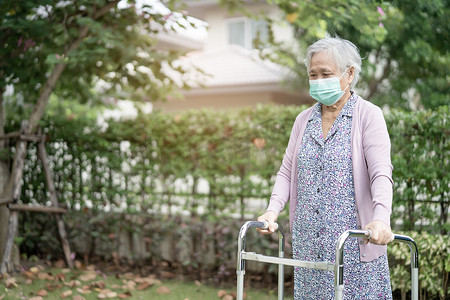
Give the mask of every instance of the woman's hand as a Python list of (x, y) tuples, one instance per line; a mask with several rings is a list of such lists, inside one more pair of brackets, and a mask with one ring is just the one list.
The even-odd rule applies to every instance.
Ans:
[(268, 229), (264, 229), (256, 228), (258, 229), (256, 230), (265, 235), (273, 233), (276, 229), (275, 223), (277, 218), (277, 214), (273, 211), (269, 210), (270, 211), (267, 211), (256, 220), (261, 222), (263, 221), (267, 221), (269, 226), (268, 225)]
[(367, 238), (365, 241), (366, 245), (369, 242), (375, 244), (382, 245), (386, 245), (390, 242), (393, 241), (394, 237), (393, 233), (391, 232), (391, 228), (385, 223), (382, 221), (375, 220), (366, 225), (364, 229), (367, 230), (371, 230), (372, 232), (371, 238), (368, 240)]

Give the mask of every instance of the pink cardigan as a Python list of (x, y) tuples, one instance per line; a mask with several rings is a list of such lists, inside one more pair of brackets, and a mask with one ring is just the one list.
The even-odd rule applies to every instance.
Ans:
[[(351, 134), (352, 148), (352, 163), (353, 167), (357, 222), (358, 230), (374, 220), (381, 220), (390, 226), (390, 219), (392, 200), (392, 168), (390, 157), (390, 141), (385, 121), (381, 109), (367, 101), (359, 97), (354, 109)], [(289, 214), (291, 230), (293, 221), (297, 199), (297, 156), (305, 129), (313, 108), (309, 108), (298, 115), (293, 126), (287, 148), (279, 171), (277, 175), (276, 180), (267, 210), (272, 210), (278, 215), (290, 198)], [(360, 243), (360, 261), (370, 261), (377, 258), (386, 252), (386, 246)]]

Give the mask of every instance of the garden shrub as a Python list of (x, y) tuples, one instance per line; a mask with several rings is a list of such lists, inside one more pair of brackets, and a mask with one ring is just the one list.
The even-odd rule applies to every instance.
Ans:
[(396, 111), (386, 115), (387, 122), (392, 144), (392, 162), (394, 166), (393, 175), (394, 183), (393, 221), (401, 220), (401, 230), (413, 230), (433, 232), (448, 233), (450, 228), (448, 217), (450, 205), (449, 197), (450, 177), (449, 169), (450, 151), (450, 142), (449, 111), (448, 106), (442, 106), (435, 110), (414, 112)]
[[(267, 202), (288, 140), (291, 127), (296, 116), (304, 107), (261, 106), (224, 112), (205, 110), (171, 114), (156, 112), (149, 115), (139, 115), (136, 119), (108, 122), (106, 131), (102, 129), (94, 116), (86, 117), (83, 111), (77, 113), (64, 107), (56, 108), (44, 121), (43, 125), (48, 136), (47, 148), (53, 167), (56, 187), (60, 198), (71, 209), (81, 210), (85, 209), (136, 212), (143, 211), (173, 215), (187, 210), (191, 215), (204, 214), (211, 216), (236, 215), (242, 218), (257, 213), (248, 209), (249, 199), (262, 199)], [(450, 226), (448, 221), (449, 203), (449, 152), (448, 106), (432, 111), (411, 112), (395, 111), (385, 115), (391, 138), (394, 187), (394, 195), (392, 220), (395, 229), (447, 233)], [(25, 168), (22, 201), (46, 203), (47, 199), (42, 173), (36, 157), (36, 149), (30, 147)]]
[[(149, 238), (154, 241), (161, 240), (174, 229), (179, 231), (173, 235), (178, 248), (194, 246), (185, 263), (194, 269), (203, 267), (198, 253), (209, 244), (198, 233), (205, 230), (214, 236), (213, 244), (224, 253), (215, 267), (225, 274), (229, 268), (239, 224), (260, 214), (267, 205), (276, 174), (280, 165), (295, 117), (306, 107), (264, 105), (228, 111), (203, 110), (169, 114), (157, 112), (147, 115), (139, 114), (137, 118), (117, 121), (109, 120), (106, 125), (98, 123), (97, 117), (82, 106), (68, 109), (66, 105), (60, 104), (52, 108), (42, 123), (48, 139), (47, 147), (59, 200), (71, 210), (66, 219), (72, 237), (83, 236), (94, 245), (101, 241), (109, 243), (102, 252), (107, 260), (114, 255), (107, 250), (118, 246), (110, 231), (115, 228), (116, 233), (126, 228), (131, 232), (147, 231), (151, 226), (156, 233)], [(394, 187), (392, 223), (395, 230), (406, 230), (418, 238), (419, 251), (438, 257), (432, 245), (433, 238), (442, 237), (448, 248), (449, 174), (449, 148), (448, 107), (444, 106), (432, 111), (410, 112), (395, 110), (385, 116), (391, 138)], [(35, 149), (31, 143), (26, 161), (21, 201), (25, 203), (49, 203), (47, 193)], [(436, 272), (425, 273), (421, 270), (422, 287), (430, 296), (438, 293)], [(406, 290), (405, 276), (394, 266), (393, 284), (395, 288)], [(143, 223), (131, 224), (132, 215), (149, 216)], [(81, 224), (76, 220), (80, 214), (89, 215), (89, 221)], [(183, 216), (188, 216), (194, 224), (189, 224), (189, 230), (183, 227)], [(33, 221), (32, 213), (20, 225), (25, 227)], [(23, 249), (32, 249), (32, 243), (22, 241)], [(448, 269), (442, 276), (444, 290), (448, 277)], [(39, 236), (28, 234), (27, 238), (38, 240)], [(266, 240), (256, 239), (265, 247)], [(94, 253), (91, 247), (81, 250)], [(441, 255), (448, 260), (448, 252)], [(232, 228), (223, 222), (232, 222)], [(395, 256), (394, 263), (400, 260)], [(399, 253), (408, 253), (402, 249)]]

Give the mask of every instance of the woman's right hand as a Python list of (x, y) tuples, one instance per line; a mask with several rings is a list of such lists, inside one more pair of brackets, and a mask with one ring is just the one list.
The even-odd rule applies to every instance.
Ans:
[(277, 214), (273, 211), (269, 210), (270, 211), (267, 211), (262, 215), (258, 217), (257, 221), (264, 222), (262, 221), (267, 221), (268, 223), (268, 229), (266, 229), (256, 228), (258, 229), (256, 230), (265, 235), (275, 232), (276, 228), (276, 227), (275, 223), (277, 218)]

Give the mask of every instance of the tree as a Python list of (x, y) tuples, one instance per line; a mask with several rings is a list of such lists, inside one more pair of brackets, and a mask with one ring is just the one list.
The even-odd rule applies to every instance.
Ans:
[[(50, 96), (55, 95), (84, 102), (97, 100), (92, 91), (97, 82), (103, 81), (105, 88), (104, 95), (123, 95), (136, 100), (160, 100), (170, 93), (176, 84), (167, 73), (171, 70), (182, 75), (184, 70), (171, 64), (180, 54), (173, 51), (163, 51), (156, 48), (155, 33), (166, 30), (172, 30), (185, 19), (182, 15), (165, 15), (158, 12), (151, 6), (145, 4), (141, 9), (137, 9), (133, 1), (119, 4), (119, 0), (70, 0), (66, 1), (52, 0), (28, 0), (20, 1), (6, 0), (0, 7), (0, 25), (1, 31), (0, 42), (3, 46), (0, 51), (0, 135), (5, 135), (5, 116), (10, 117), (12, 112), (3, 111), (6, 101), (17, 101), (16, 106), (21, 104), (26, 122), (23, 133), (27, 135), (34, 134), (45, 112)], [(23, 171), (23, 158), (27, 143), (19, 140), (16, 145), (12, 170), (8, 170), (5, 161), (1, 162), (0, 185), (3, 200), (7, 201), (11, 194), (16, 201), (20, 193), (20, 184), (13, 186), (14, 178), (20, 178)], [(4, 205), (0, 205), (0, 228), (4, 231), (8, 223), (8, 211)], [(5, 231), (0, 233), (0, 257), (3, 257)], [(7, 88), (14, 90), (14, 96), (6, 99), (5, 94)], [(2, 142), (0, 150), (6, 147)], [(170, 1), (171, 6), (176, 1)]]
[(432, 108), (449, 103), (448, 70), (450, 66), (448, 47), (450, 25), (448, 21), (449, 9), (448, 1), (440, 0), (431, 1), (421, 0), (384, 2), (375, 0), (357, 1), (330, 0), (324, 1), (298, 1), (272, 0), (286, 13), (286, 18), (292, 25), (300, 48), (294, 50), (279, 44), (278, 59), (292, 66), (294, 70), (301, 70), (299, 76), (304, 78), (299, 82), (305, 83), (305, 79), (302, 56), (307, 46), (328, 32), (350, 40), (358, 46), (364, 59), (362, 78), (360, 86), (365, 98), (379, 104), (387, 104), (392, 107), (413, 108)]

